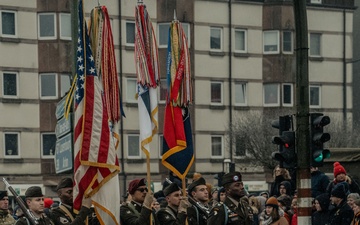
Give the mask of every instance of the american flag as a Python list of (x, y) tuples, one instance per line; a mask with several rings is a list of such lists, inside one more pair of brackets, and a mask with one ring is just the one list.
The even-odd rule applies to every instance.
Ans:
[(74, 211), (80, 211), (82, 200), (84, 196), (92, 198), (96, 213), (101, 224), (118, 224), (120, 195), (117, 175), (119, 171), (118, 159), (116, 153), (115, 145), (109, 125), (109, 120), (107, 110), (104, 104), (101, 82), (98, 78), (88, 36), (86, 24), (84, 20), (82, 7), (83, 7), (81, 0), (79, 2), (79, 27), (78, 31), (79, 35), (77, 43), (77, 55), (76, 68), (77, 72), (76, 81), (76, 87), (74, 99), (75, 106), (74, 131)]

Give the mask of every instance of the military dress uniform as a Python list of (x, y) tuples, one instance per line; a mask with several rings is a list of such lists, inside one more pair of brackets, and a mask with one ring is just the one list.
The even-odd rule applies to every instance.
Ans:
[(120, 208), (120, 215), (121, 225), (150, 225), (150, 215), (152, 212), (152, 210), (145, 207), (142, 207), (142, 205), (136, 202), (132, 201), (131, 202), (123, 203)]
[(16, 221), (8, 212), (8, 210), (0, 210), (0, 225), (14, 225)]
[(183, 212), (177, 213), (177, 211), (168, 206), (164, 208), (162, 208), (156, 213), (157, 219), (161, 225), (185, 225), (187, 216), (186, 213), (181, 213)]
[[(38, 220), (38, 224), (41, 225), (54, 225), (54, 223), (45, 215), (44, 215), (41, 217), (36, 219), (37, 222)], [(31, 225), (31, 222), (25, 217), (24, 217), (20, 218), (20, 219), (16, 221), (15, 225)]]
[(73, 211), (72, 207), (68, 206), (64, 204), (59, 204), (61, 205), (57, 207), (52, 209), (50, 213), (50, 216), (55, 225), (81, 225), (85, 224), (86, 217), (91, 213), (90, 209), (86, 207), (83, 206), (79, 212), (79, 214), (75, 214)]
[[(189, 196), (189, 202), (191, 203), (191, 207), (187, 207), (187, 216), (188, 224), (191, 225), (205, 225), (207, 224), (207, 220), (210, 213), (209, 207), (208, 206), (196, 201), (197, 200)], [(204, 178), (200, 177), (200, 178), (192, 182), (188, 187), (188, 195), (192, 197), (192, 192), (197, 186), (202, 185), (206, 185), (206, 182)]]

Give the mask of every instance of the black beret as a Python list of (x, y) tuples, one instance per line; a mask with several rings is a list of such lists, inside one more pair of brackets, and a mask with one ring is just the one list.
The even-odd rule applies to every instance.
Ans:
[(176, 191), (179, 191), (180, 190), (179, 186), (175, 183), (172, 183), (166, 187), (163, 191), (164, 195), (167, 196), (172, 193)]
[(73, 185), (73, 180), (70, 178), (63, 178), (58, 184), (56, 188), (56, 192), (57, 191), (62, 188), (67, 188), (71, 187), (72, 189)]
[(1, 200), (6, 196), (8, 196), (6, 189), (5, 191), (0, 191), (0, 200)]
[(226, 174), (225, 174), (222, 179), (222, 186), (224, 186), (226, 184), (236, 182), (241, 182), (242, 180), (241, 173), (239, 172), (231, 172)]
[(202, 185), (206, 185), (206, 182), (204, 178), (202, 177), (199, 178), (191, 183), (188, 187), (187, 190), (188, 188), (188, 193), (191, 194), (192, 190), (197, 186)]
[(32, 186), (30, 187), (26, 190), (25, 195), (26, 198), (31, 197), (43, 197), (44, 195), (43, 196), (42, 191), (40, 187), (38, 186)]

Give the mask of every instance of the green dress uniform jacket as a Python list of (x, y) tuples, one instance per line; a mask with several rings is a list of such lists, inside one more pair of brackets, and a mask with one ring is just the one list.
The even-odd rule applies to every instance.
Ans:
[[(54, 224), (47, 216), (43, 215), (42, 217), (37, 219), (39, 225), (54, 225)], [(16, 221), (15, 225), (32, 225), (30, 221), (24, 216), (25, 217), (23, 217)]]
[(53, 208), (50, 212), (50, 216), (51, 220), (56, 224), (54, 225), (85, 225), (86, 219), (86, 217), (90, 214), (91, 210), (89, 208), (82, 206), (78, 214), (74, 214), (72, 207), (67, 206), (63, 204), (62, 203), (59, 207)]
[(192, 206), (187, 208), (187, 215), (188, 225), (207, 225), (207, 220), (210, 213), (210, 210), (204, 206), (205, 207), (200, 208), (199, 206), (192, 204)]
[(120, 217), (121, 225), (150, 225), (150, 215), (152, 214), (152, 210), (145, 207), (144, 207), (138, 203), (132, 201), (129, 203), (123, 203), (120, 208)]
[(187, 216), (185, 213), (179, 213), (170, 207), (168, 206), (164, 208), (161, 208), (156, 214), (159, 224), (164, 225), (185, 225)]
[(252, 225), (253, 223), (253, 216), (251, 208), (248, 203), (247, 198), (242, 198), (238, 204), (238, 208), (229, 197), (227, 197), (224, 202), (225, 203), (219, 203), (212, 208), (210, 215), (207, 222), (207, 225)]

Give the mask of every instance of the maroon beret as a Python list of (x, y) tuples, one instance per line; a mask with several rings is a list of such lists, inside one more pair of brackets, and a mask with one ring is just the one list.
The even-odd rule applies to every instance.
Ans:
[(133, 195), (138, 187), (143, 186), (145, 186), (146, 185), (145, 178), (141, 178), (143, 179), (138, 179), (132, 180), (129, 184), (128, 190), (129, 194)]

